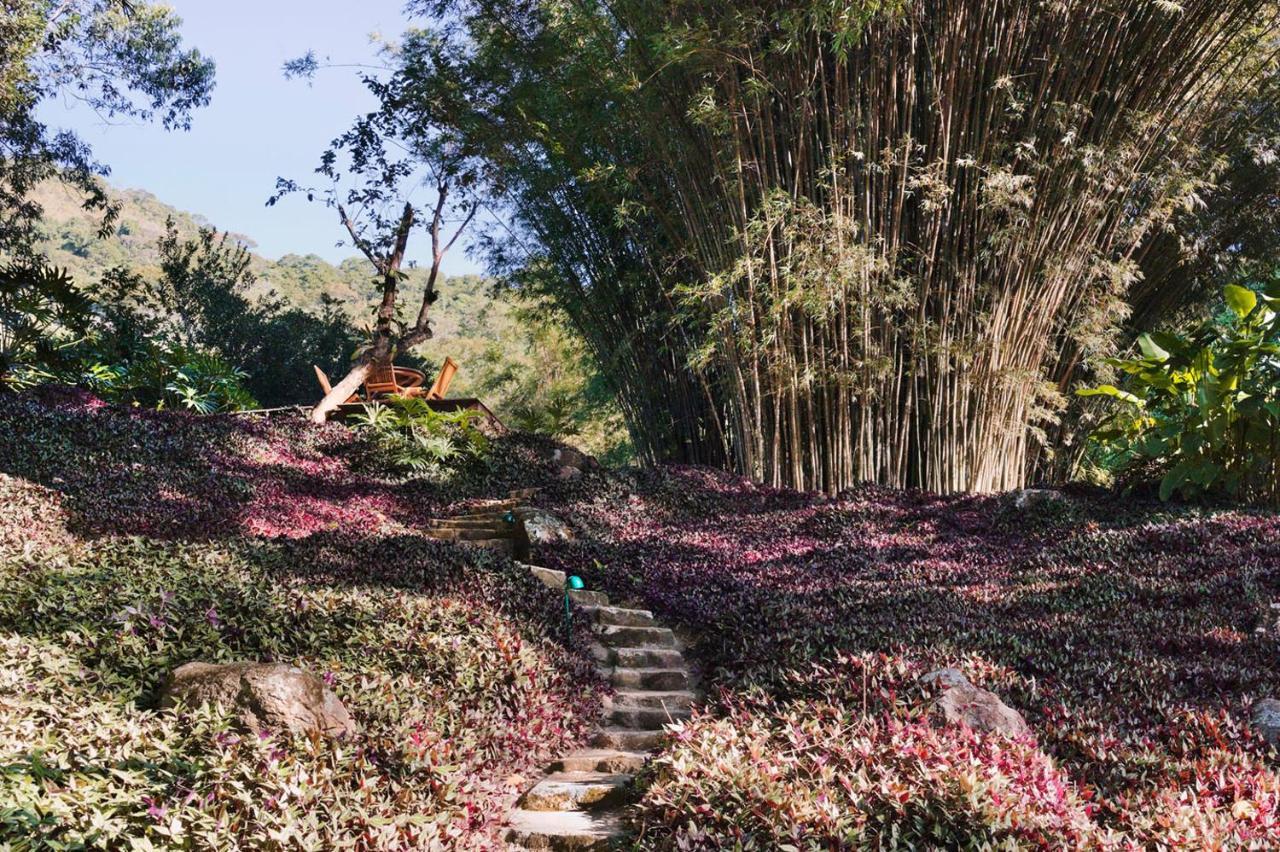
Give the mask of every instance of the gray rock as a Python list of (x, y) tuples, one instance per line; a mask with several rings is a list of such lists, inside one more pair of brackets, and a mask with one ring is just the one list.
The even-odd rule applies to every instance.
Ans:
[(581, 478), (582, 474), (582, 470), (578, 468), (570, 466), (564, 466), (559, 469), (557, 475), (559, 479), (569, 481)]
[(1070, 498), (1058, 490), (1026, 488), (1013, 492), (1013, 501), (1015, 508), (1024, 511), (1045, 506), (1056, 505), (1064, 505), (1070, 503)]
[(994, 693), (973, 685), (962, 672), (953, 668), (946, 668), (928, 674), (921, 678), (922, 683), (939, 685), (943, 690), (934, 705), (948, 724), (961, 724), (979, 732), (1003, 734), (1010, 737), (1020, 737), (1028, 734), (1030, 729), (1021, 715), (1007, 705)]
[(949, 667), (937, 670), (925, 675), (920, 679), (921, 683), (928, 684), (936, 683), (945, 689), (955, 686), (972, 686), (971, 681), (958, 669)]
[(585, 461), (585, 455), (574, 449), (567, 447), (555, 449), (552, 457), (552, 461), (561, 466), (582, 467)]
[(1255, 731), (1273, 746), (1280, 747), (1280, 700), (1268, 698), (1257, 701), (1252, 707), (1252, 723)]
[(520, 511), (521, 518), (530, 541), (534, 544), (547, 544), (570, 541), (574, 540), (574, 534), (570, 527), (554, 515), (541, 509), (531, 508)]
[(235, 711), (240, 721), (249, 729), (281, 728), (296, 732), (316, 731), (331, 736), (350, 736), (357, 730), (354, 720), (336, 695), (314, 674), (286, 664), (245, 662), (226, 664), (193, 662), (181, 666), (172, 673), (162, 692), (162, 706), (170, 707), (180, 701), (188, 707), (213, 702)]

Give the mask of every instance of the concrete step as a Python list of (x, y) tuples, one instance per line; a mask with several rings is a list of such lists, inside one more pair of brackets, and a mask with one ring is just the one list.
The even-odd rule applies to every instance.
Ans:
[(641, 730), (613, 727), (606, 727), (597, 732), (593, 738), (592, 745), (598, 748), (603, 748), (633, 751), (652, 751), (661, 747), (667, 736), (665, 732), (660, 730)]
[(640, 627), (650, 627), (655, 626), (654, 617), (650, 611), (609, 606), (583, 606), (601, 625)]
[(538, 811), (516, 810), (509, 813), (507, 822), (509, 826), (503, 837), (507, 842), (530, 850), (548, 850), (552, 852), (594, 852), (606, 850), (625, 836), (620, 813), (615, 812), (595, 813), (576, 811)]
[(620, 803), (625, 801), (633, 779), (632, 775), (624, 773), (608, 773), (592, 771), (568, 771), (549, 774), (524, 794), (519, 803), (520, 808), (530, 811), (569, 811), (597, 809)]
[(681, 668), (686, 664), (683, 655), (679, 650), (673, 649), (638, 648), (625, 648), (621, 647), (611, 649), (611, 655), (608, 661), (617, 666), (624, 668)]
[(610, 680), (616, 688), (624, 690), (640, 690), (673, 691), (686, 690), (689, 686), (689, 677), (686, 669), (678, 668), (667, 669), (647, 668), (618, 668), (613, 669)]
[(608, 606), (609, 598), (602, 592), (583, 589), (581, 590), (570, 590), (569, 595), (572, 600), (584, 606)]
[(636, 773), (647, 763), (648, 755), (641, 752), (624, 751), (595, 748), (575, 751), (553, 762), (549, 768), (554, 772), (594, 772), (617, 773)]
[(607, 708), (641, 709), (654, 708), (689, 709), (698, 697), (691, 691), (686, 690), (664, 691), (639, 690), (619, 690), (604, 700)]
[(669, 629), (661, 627), (642, 627), (607, 625), (599, 628), (598, 635), (603, 643), (614, 647), (667, 648), (674, 648), (676, 644), (674, 633)]
[(643, 731), (662, 730), (668, 723), (689, 719), (692, 712), (690, 708), (628, 708), (615, 706), (605, 712), (606, 724), (616, 728), (625, 728)]

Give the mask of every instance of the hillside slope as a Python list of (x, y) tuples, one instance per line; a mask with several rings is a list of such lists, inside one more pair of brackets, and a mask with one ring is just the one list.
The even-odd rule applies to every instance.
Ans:
[[(504, 494), (515, 484), (555, 484), (548, 443), (517, 438), (499, 442), (488, 462), (445, 482), (383, 480), (355, 472), (349, 460), (359, 441), (342, 427), (313, 428), (303, 419), (204, 418), (112, 408), (80, 393), (49, 390), (35, 397), (0, 399), (0, 651), (0, 846), (19, 848), (277, 848), (289, 836), (301, 848), (496, 848), (499, 822), (531, 772), (551, 757), (582, 742), (602, 695), (581, 633), (566, 647), (558, 597), (505, 557), (429, 540), (420, 532), (427, 517), (452, 514), (466, 498)], [(157, 689), (172, 668), (193, 661), (287, 661), (321, 674), (355, 717), (360, 732), (351, 740), (239, 731), (222, 712), (157, 709)]]

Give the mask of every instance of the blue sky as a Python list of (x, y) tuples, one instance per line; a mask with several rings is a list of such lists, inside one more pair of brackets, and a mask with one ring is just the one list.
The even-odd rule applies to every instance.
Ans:
[[(157, 126), (129, 123), (108, 125), (91, 112), (59, 101), (46, 103), (42, 117), (52, 126), (73, 128), (94, 147), (97, 158), (111, 167), (114, 185), (148, 190), (170, 205), (203, 215), (219, 228), (251, 236), (264, 256), (314, 253), (335, 262), (353, 254), (349, 247), (334, 247), (343, 234), (331, 211), (300, 197), (287, 199), (272, 209), (264, 206), (278, 175), (308, 181), (327, 142), (372, 104), (353, 69), (324, 69), (311, 87), (305, 81), (285, 81), (281, 64), (310, 50), (337, 63), (374, 61), (371, 33), (396, 36), (406, 27), (402, 0), (168, 0), (184, 21), (184, 38), (217, 62), (217, 86), (210, 106), (196, 113), (192, 131), (168, 133)], [(458, 245), (446, 260), (445, 271), (455, 275), (478, 270)], [(424, 233), (419, 233), (411, 260), (429, 256)]]

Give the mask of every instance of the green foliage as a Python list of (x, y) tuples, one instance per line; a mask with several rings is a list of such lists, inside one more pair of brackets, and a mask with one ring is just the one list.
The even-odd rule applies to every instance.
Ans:
[(162, 409), (171, 408), (205, 414), (256, 407), (257, 402), (245, 386), (246, 375), (217, 354), (186, 343), (166, 331), (155, 318), (142, 313), (133, 298), (136, 281), (125, 274), (111, 277), (95, 293), (96, 299), (76, 288), (67, 273), (37, 262), (0, 267), (0, 388), (21, 389), (49, 382), (85, 385), (109, 400)]
[(259, 404), (245, 386), (247, 375), (214, 354), (178, 345), (168, 345), (153, 341), (136, 351), (123, 363), (90, 363), (85, 366), (82, 383), (106, 399), (163, 410), (173, 409), (205, 414), (253, 409)]
[[(1239, 106), (1277, 30), (1277, 8), (1265, 0), (1124, 0), (1104, 5), (1113, 40), (1097, 39), (1099, 4), (1039, 2), (704, 2), (562, 3), (515, 0), (417, 0), (409, 5), (428, 20), (398, 45), (399, 68), (387, 85), (431, 118), (430, 128), (486, 162), (481, 189), (511, 214), (502, 223), (516, 235), (481, 243), (495, 269), (518, 288), (550, 297), (575, 326), (614, 387), (645, 455), (724, 465), (772, 484), (830, 492), (863, 480), (939, 491), (1008, 489), (1024, 484), (1075, 370), (1087, 358), (1113, 352), (1124, 318), (1162, 300), (1161, 293), (1132, 305), (1142, 280), (1138, 258), (1208, 194), (1225, 161), (1224, 138), (1239, 151), (1246, 133), (1270, 124), (1275, 99), (1257, 101), (1266, 122)], [(1234, 246), (1229, 229), (1204, 244)], [(973, 63), (938, 60), (944, 56), (982, 57)]]
[(465, 409), (454, 412), (436, 412), (423, 399), (415, 397), (393, 397), (384, 402), (374, 402), (364, 406), (364, 411), (353, 418), (352, 424), (368, 438), (368, 449), (359, 464), (369, 471), (438, 476), (468, 460), (483, 457), (489, 450), (489, 441), (478, 427), (478, 421), (484, 417), (483, 412)]
[(297, 309), (270, 295), (251, 301), (247, 294), (256, 281), (248, 251), (228, 236), (203, 226), (192, 239), (183, 238), (171, 218), (159, 243), (160, 272), (153, 278), (122, 270), (113, 270), (94, 291), (114, 320), (116, 336), (134, 339), (161, 338), (182, 349), (212, 354), (235, 369), (251, 396), (271, 406), (311, 401), (316, 394), (312, 364), (331, 372), (344, 366), (359, 342), (346, 313), (332, 301), (322, 299), (322, 310), (318, 316)]
[(73, 367), (75, 359), (70, 350), (84, 339), (90, 325), (92, 303), (76, 288), (66, 272), (39, 262), (9, 264), (0, 268), (0, 387), (24, 387), (55, 377)]
[(1140, 356), (1106, 362), (1127, 376), (1122, 387), (1108, 384), (1079, 391), (1080, 396), (1108, 398), (1119, 408), (1092, 436), (1107, 462), (1124, 473), (1160, 473), (1160, 497), (1167, 500), (1176, 493), (1189, 500), (1211, 495), (1276, 502), (1280, 499), (1280, 280), (1273, 281), (1262, 293), (1234, 284), (1223, 289), (1226, 312), (1220, 321), (1205, 324), (1189, 336), (1166, 333), (1143, 334), (1139, 339)]

